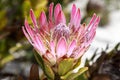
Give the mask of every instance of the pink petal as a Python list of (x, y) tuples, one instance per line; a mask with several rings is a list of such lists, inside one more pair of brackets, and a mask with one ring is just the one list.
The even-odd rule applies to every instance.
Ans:
[(41, 31), (39, 32), (43, 33), (44, 32), (48, 32), (49, 28), (47, 27), (48, 25), (46, 16), (44, 12), (41, 12), (39, 20), (40, 22), (40, 27), (41, 25), (40, 29)]
[(26, 31), (27, 31), (29, 35), (32, 40), (33, 41), (34, 41), (36, 32), (30, 27), (26, 19), (25, 22), (26, 23), (24, 23)]
[(54, 28), (54, 23), (50, 20), (49, 19), (48, 26), (49, 30), (53, 28)]
[(61, 37), (58, 42), (56, 49), (56, 53), (59, 60), (60, 57), (63, 57), (66, 53), (67, 49), (67, 45), (66, 40), (64, 37)]
[(80, 26), (81, 14), (80, 16), (80, 11), (79, 7), (77, 11), (75, 4), (73, 4), (71, 15), (70, 24), (70, 28), (73, 29), (73, 32), (77, 30), (78, 30), (78, 29)]
[(30, 16), (35, 27), (37, 26), (37, 22), (34, 14), (32, 9), (30, 9)]
[(96, 28), (100, 20), (100, 17), (97, 17), (93, 23), (92, 23), (87, 31), (87, 34), (85, 35), (86, 37), (86, 46), (89, 46), (92, 41), (94, 37), (96, 32)]
[(31, 41), (30, 37), (26, 31), (24, 27), (22, 27), (22, 30), (24, 34), (30, 43), (32, 44), (32, 41)]
[(53, 66), (56, 62), (56, 57), (52, 55), (49, 51), (46, 51), (46, 54), (43, 55), (48, 59), (46, 60), (50, 61), (50, 62)]
[[(45, 49), (43, 44), (42, 42), (39, 35), (39, 39), (35, 32), (33, 31), (33, 29), (31, 29), (31, 27), (28, 24), (27, 20), (25, 20), (25, 28), (26, 28), (26, 31), (25, 31), (25, 29), (23, 28), (24, 33), (29, 41), (34, 47), (37, 50), (37, 52), (41, 52), (42, 51), (42, 53), (40, 53), (42, 55), (45, 52)], [(30, 35), (27, 35), (27, 33)], [(27, 32), (26, 32), (27, 31)]]
[(55, 22), (57, 19), (57, 17), (59, 13), (62, 9), (60, 4), (58, 3), (55, 7), (54, 12), (54, 16)]
[(80, 9), (78, 9), (74, 20), (74, 24), (76, 29), (78, 29), (78, 28), (80, 25), (81, 16), (80, 13)]
[(72, 53), (76, 46), (76, 40), (73, 40), (70, 44), (68, 48), (67, 57), (70, 57)]
[(44, 12), (41, 12), (39, 20), (40, 20), (40, 25), (41, 27), (47, 25), (47, 21), (46, 16)]
[(89, 41), (88, 44), (90, 44), (95, 36), (96, 32), (96, 31), (92, 33)]
[(78, 53), (78, 55), (77, 53), (74, 57), (75, 59), (79, 59), (85, 52), (87, 49), (88, 48), (81, 48)]
[(94, 37), (96, 32), (95, 31), (91, 33), (86, 36), (85, 43), (84, 41), (85, 46), (89, 46), (91, 43)]
[(42, 43), (39, 39), (37, 35), (36, 37), (34, 34), (34, 37), (32, 41), (33, 41), (33, 46), (38, 53), (42, 56), (44, 53), (45, 55), (45, 51), (44, 44), (42, 47)]
[(76, 8), (75, 4), (73, 4), (72, 9), (70, 22), (71, 24), (74, 20), (74, 18), (76, 14)]
[(93, 30), (95, 27), (95, 30), (98, 25), (100, 21), (100, 17), (98, 16), (95, 21), (93, 25)]
[(50, 41), (50, 44), (51, 54), (55, 56), (55, 45), (54, 41)]
[(87, 42), (85, 44), (86, 47), (90, 45), (90, 44), (93, 40), (94, 36), (95, 37), (96, 32), (93, 28), (88, 34), (89, 35), (86, 35)]
[(53, 10), (54, 3), (51, 3), (49, 7), (49, 19), (52, 20)]
[(45, 50), (46, 52), (45, 47), (42, 40), (41, 41), (40, 35), (35, 34), (35, 41), (34, 41), (36, 46), (40, 46), (39, 47), (40, 52), (42, 52), (42, 54), (45, 54)]
[(66, 21), (63, 11), (60, 11), (57, 17), (56, 24), (56, 25), (60, 23), (66, 23)]
[(78, 38), (82, 37), (85, 32), (85, 29), (86, 25), (84, 24), (82, 24), (79, 29), (78, 34)]
[(28, 23), (26, 19), (24, 23), (26, 30), (31, 38), (33, 38), (34, 33), (33, 28), (32, 30)]
[(91, 19), (89, 24), (88, 25), (87, 29), (85, 30), (89, 30), (94, 22), (95, 22), (96, 17), (97, 17), (95, 13), (94, 12), (92, 19)]
[(92, 24), (90, 26), (87, 31), (89, 31), (93, 29), (97, 30), (96, 29), (98, 22), (99, 24), (98, 20), (99, 22), (99, 17), (96, 17), (96, 18)]

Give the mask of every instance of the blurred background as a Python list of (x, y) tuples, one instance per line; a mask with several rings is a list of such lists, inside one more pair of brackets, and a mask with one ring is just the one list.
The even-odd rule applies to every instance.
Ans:
[[(85, 66), (83, 65), (89, 66), (92, 72), (90, 74), (90, 71), (86, 72), (87, 76), (86, 75), (86, 80), (100, 80), (97, 78), (93, 76), (97, 76), (95, 75), (91, 75), (95, 72), (99, 75), (100, 74), (105, 77), (105, 79), (102, 80), (120, 80), (120, 58), (119, 45), (116, 45), (120, 42), (120, 0), (0, 0), (0, 80), (17, 80), (17, 77), (21, 75), (24, 80), (27, 80), (29, 76), (30, 68), (32, 64), (37, 64), (33, 54), (34, 53), (33, 48), (29, 43), (23, 34), (21, 27), (24, 26), (24, 19), (27, 18), (27, 19), (31, 25), (31, 20), (29, 15), (29, 11), (32, 7), (37, 18), (39, 17), (40, 12), (44, 10), (48, 15), (48, 7), (51, 2), (54, 2), (54, 4), (60, 3), (61, 4), (68, 22), (70, 18), (70, 14), (72, 7), (73, 2), (81, 11), (82, 19), (81, 23), (86, 23), (88, 24), (93, 14), (94, 13), (95, 13), (101, 17), (101, 20), (99, 26), (98, 25), (96, 36), (94, 40), (91, 45), (90, 49), (86, 52), (82, 59), (82, 63), (81, 66)], [(93, 63), (97, 63), (96, 62), (98, 58), (104, 59), (102, 55), (109, 53), (114, 50), (116, 53), (114, 52), (110, 53), (115, 55), (111, 56), (104, 56), (105, 60), (110, 61), (113, 59), (118, 59), (114, 62), (117, 62), (118, 72), (112, 73), (113, 77), (118, 77), (113, 79), (108, 77), (110, 76), (110, 74), (104, 73), (105, 75), (102, 74), (104, 72), (103, 68), (96, 66), (97, 67), (95, 71), (93, 70)], [(101, 66), (102, 64), (106, 62), (103, 60), (102, 61), (99, 65)], [(111, 71), (111, 68), (106, 68), (107, 70)], [(83, 80), (83, 76), (79, 78)], [(112, 56), (116, 56), (117, 54), (117, 58)], [(106, 79), (106, 78), (110, 78), (109, 79)], [(104, 53), (104, 54), (101, 53), (105, 52)]]

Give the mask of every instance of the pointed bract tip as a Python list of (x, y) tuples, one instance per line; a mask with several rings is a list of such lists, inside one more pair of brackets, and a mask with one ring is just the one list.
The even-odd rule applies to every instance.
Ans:
[(53, 6), (54, 5), (53, 1), (51, 4), (50, 2), (50, 6)]
[(96, 16), (96, 13), (94, 13), (93, 16)]
[(24, 24), (26, 26), (28, 26), (29, 25), (27, 19), (25, 19)]
[(100, 16), (98, 16), (98, 22), (100, 22)]
[(36, 18), (32, 9), (30, 9), (30, 16), (35, 27), (37, 24)]
[(59, 4), (58, 2), (56, 6), (61, 6), (60, 2)]
[(76, 5), (74, 4), (71, 6), (76, 7)]
[(59, 2), (55, 7), (55, 9), (63, 10), (62, 9), (61, 4)]
[(30, 9), (30, 14), (33, 13), (33, 9)]
[(45, 14), (45, 12), (43, 11), (41, 11), (40, 16), (42, 16), (42, 18)]

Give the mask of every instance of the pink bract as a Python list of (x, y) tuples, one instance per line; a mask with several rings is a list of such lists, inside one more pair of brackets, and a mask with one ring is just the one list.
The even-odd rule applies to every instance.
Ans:
[(24, 25), (24, 27), (22, 27), (22, 29), (25, 35), (28, 40), (39, 54), (45, 59), (49, 61), (50, 63), (54, 64), (60, 60), (64, 58), (70, 58), (79, 59), (86, 51), (89, 47), (96, 33), (96, 27), (97, 27), (100, 20), (100, 17), (96, 16), (96, 14), (93, 14), (93, 16), (90, 22), (87, 26), (84, 24), (80, 24), (81, 18), (80, 11), (79, 7), (78, 10), (75, 5), (73, 3), (72, 10), (70, 17), (70, 21), (67, 25), (66, 20), (66, 19), (64, 14), (62, 10), (62, 8), (60, 4), (57, 4), (53, 10), (54, 5), (52, 2), (49, 7), (49, 15), (47, 20), (47, 18), (44, 11), (40, 13), (40, 16), (38, 21), (36, 21), (36, 19), (32, 9), (30, 10), (30, 14), (33, 24), (32, 28), (28, 23), (26, 19)]

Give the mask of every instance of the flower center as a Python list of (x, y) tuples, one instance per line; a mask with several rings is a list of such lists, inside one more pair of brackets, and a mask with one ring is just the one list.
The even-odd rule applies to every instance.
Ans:
[(53, 35), (53, 39), (57, 39), (58, 41), (63, 35), (67, 40), (69, 38), (70, 34), (69, 26), (68, 28), (66, 25), (66, 24), (61, 23), (59, 24), (54, 28)]

